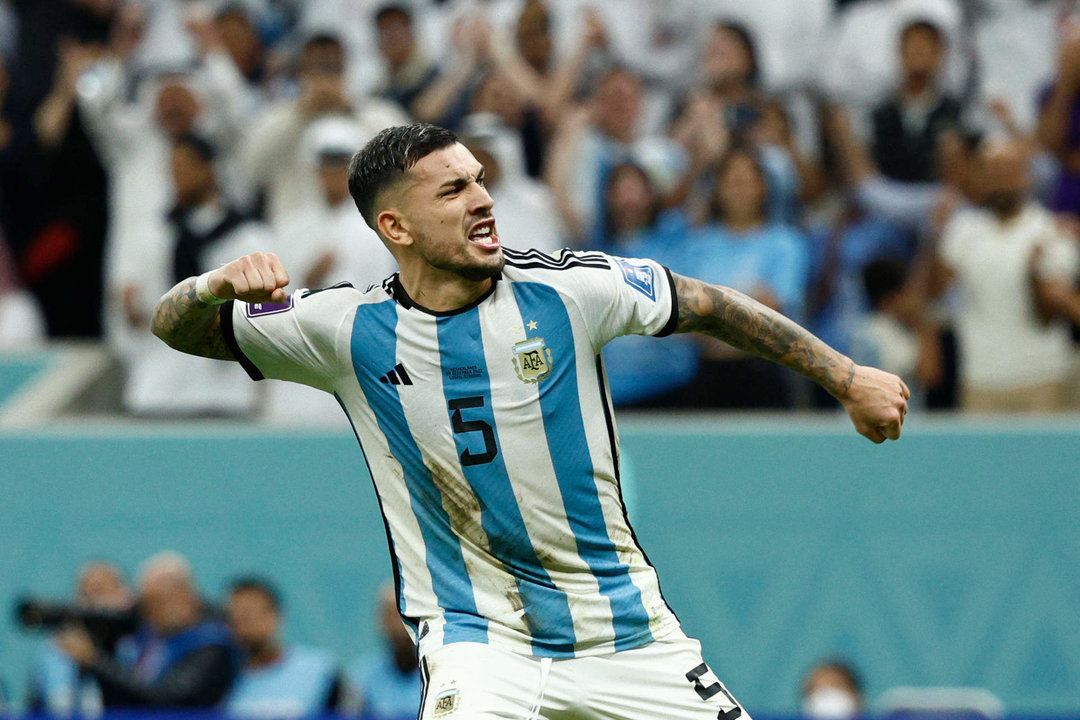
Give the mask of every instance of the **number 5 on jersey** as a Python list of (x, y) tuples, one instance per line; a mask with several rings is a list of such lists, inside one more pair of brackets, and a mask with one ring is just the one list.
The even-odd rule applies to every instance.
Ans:
[(483, 464), (490, 462), (495, 458), (498, 452), (493, 428), (485, 420), (464, 420), (461, 410), (484, 407), (484, 398), (480, 396), (473, 396), (464, 398), (450, 399), (448, 403), (449, 409), (453, 411), (451, 418), (453, 430), (455, 434), (473, 433), (480, 432), (484, 442), (484, 448), (482, 452), (476, 454), (467, 448), (460, 453), (461, 466), (471, 466)]

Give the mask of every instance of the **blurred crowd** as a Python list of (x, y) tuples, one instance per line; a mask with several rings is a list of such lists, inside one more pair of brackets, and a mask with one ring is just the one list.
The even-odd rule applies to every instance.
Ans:
[[(422, 694), (422, 673), (413, 643), (399, 614), (392, 580), (380, 587), (372, 605), (380, 636), (377, 646), (361, 649), (344, 663), (328, 650), (284, 641), (286, 610), (281, 593), (270, 580), (256, 575), (233, 577), (220, 601), (206, 596), (198, 585), (189, 562), (180, 554), (167, 550), (142, 562), (133, 587), (117, 564), (102, 559), (85, 562), (76, 575), (73, 596), (63, 600), (26, 599), (20, 602), (17, 615), (24, 629), (40, 636), (29, 671), (27, 692), (6, 707), (0, 682), (0, 713), (16, 710), (29, 717), (94, 719), (116, 710), (211, 710), (215, 717), (286, 720), (322, 716), (361, 720), (411, 720), (416, 717)], [(803, 720), (855, 720), (869, 715), (864, 683), (856, 667), (841, 656), (829, 656), (811, 664), (795, 692)], [(921, 698), (916, 704), (925, 714), (913, 716), (903, 702), (889, 702), (887, 692), (874, 710), (883, 717), (920, 717), (927, 720), (958, 716), (989, 720), (978, 705), (951, 706), (952, 715), (933, 715)], [(936, 702), (942, 704), (941, 688), (936, 688)]]
[[(915, 407), (987, 411), (1052, 411), (1078, 407), (1080, 382), (1080, 3), (1072, 0), (400, 0), (4, 0), (0, 10), (0, 349), (48, 337), (102, 337), (127, 369), (123, 406), (138, 416), (227, 414), (299, 421), (335, 413), (333, 401), (305, 388), (276, 387), (258, 395), (236, 366), (177, 355), (150, 336), (146, 325), (154, 302), (173, 283), (252, 250), (277, 252), (298, 287), (377, 283), (395, 270), (393, 260), (356, 210), (347, 191), (349, 156), (382, 127), (417, 119), (449, 126), (485, 165), (501, 241), (510, 248), (556, 252), (565, 247), (656, 258), (675, 272), (734, 287), (793, 318), (854, 359), (899, 373), (915, 391)], [(829, 408), (833, 400), (785, 371), (714, 341), (680, 338), (619, 338), (604, 351), (613, 397), (622, 408)]]
[(206, 598), (197, 585), (188, 560), (175, 552), (163, 552), (143, 562), (133, 589), (120, 568), (108, 561), (90, 561), (79, 570), (74, 597), (67, 602), (28, 600), (20, 604), (19, 617), (25, 629), (48, 633), (38, 645), (21, 711), (33, 716), (94, 718), (115, 709), (214, 709), (229, 717), (282, 719), (334, 715), (371, 720), (413, 720), (421, 698), (421, 675), (415, 647), (400, 618), (392, 582), (385, 583), (374, 600), (381, 642), (342, 663), (325, 649), (286, 643), (282, 636), (286, 612), (280, 592), (269, 580), (253, 575), (232, 579), (221, 603)]

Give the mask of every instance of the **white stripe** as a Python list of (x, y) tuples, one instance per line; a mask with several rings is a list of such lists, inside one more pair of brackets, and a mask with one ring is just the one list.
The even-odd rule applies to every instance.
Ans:
[[(496, 302), (481, 304), (480, 311), (486, 361), (495, 405), (493, 411), (508, 475), (516, 497), (528, 499), (518, 503), (524, 524), (539, 560), (558, 589), (570, 596), (569, 607), (576, 637), (615, 639), (610, 613), (599, 621), (585, 612), (609, 604), (600, 594), (598, 582), (576, 549), (548, 446), (538, 394), (539, 384), (521, 381), (514, 368), (512, 353), (507, 351), (514, 343), (526, 340), (525, 324), (531, 319), (521, 316), (511, 287), (508, 283), (497, 290)], [(563, 547), (551, 548), (550, 538), (565, 538)], [(544, 327), (538, 327), (533, 336), (543, 337)], [(573, 362), (572, 358), (557, 357), (554, 362)]]
[[(516, 581), (491, 554), (486, 534), (483, 530), (479, 503), (464, 477), (456, 447), (443, 388), (435, 318), (398, 306), (398, 334), (397, 357), (413, 378), (414, 386), (403, 386), (398, 390), (404, 413), (434, 482), (443, 495), (442, 504), (460, 541), (462, 555), (471, 583), (478, 614), (491, 620), (516, 626), (525, 632)], [(494, 645), (499, 643), (489, 627), (489, 641)]]

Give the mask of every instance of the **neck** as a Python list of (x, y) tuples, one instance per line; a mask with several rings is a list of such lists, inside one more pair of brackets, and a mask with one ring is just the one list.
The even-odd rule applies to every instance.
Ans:
[(457, 310), (477, 300), (490, 289), (494, 281), (491, 277), (475, 281), (464, 278), (459, 275), (424, 264), (410, 267), (402, 265), (399, 275), (399, 281), (412, 300), (424, 308), (436, 312), (445, 312)]
[(931, 77), (919, 75), (912, 75), (905, 78), (902, 90), (903, 95), (909, 99), (915, 99), (932, 89)]
[(192, 194), (181, 202), (182, 206), (190, 210), (195, 210), (214, 203), (218, 198), (218, 193), (216, 187), (210, 187)]
[(260, 668), (268, 666), (278, 661), (282, 657), (283, 651), (275, 641), (271, 640), (265, 643), (255, 647), (248, 647), (247, 667), (252, 668)]
[(1009, 221), (1017, 217), (1022, 211), (1024, 207), (1022, 203), (1017, 203), (1016, 205), (1005, 207), (997, 207), (993, 208), (993, 211), (1000, 221), (1005, 222)]

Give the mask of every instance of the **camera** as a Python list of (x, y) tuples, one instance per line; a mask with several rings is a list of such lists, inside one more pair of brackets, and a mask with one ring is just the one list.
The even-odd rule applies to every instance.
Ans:
[(24, 629), (30, 631), (49, 631), (56, 630), (68, 625), (78, 625), (83, 627), (97, 647), (111, 651), (119, 639), (135, 632), (138, 624), (138, 617), (134, 608), (120, 610), (83, 607), (67, 603), (31, 598), (24, 598), (17, 601), (14, 608), (16, 622)]

